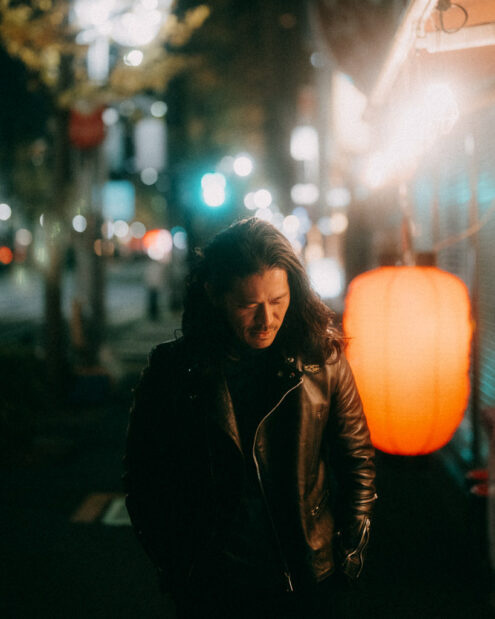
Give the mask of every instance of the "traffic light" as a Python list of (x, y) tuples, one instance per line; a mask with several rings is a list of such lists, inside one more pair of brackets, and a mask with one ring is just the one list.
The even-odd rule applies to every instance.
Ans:
[(226, 179), (223, 174), (215, 172), (216, 173), (207, 173), (202, 176), (201, 181), (202, 199), (207, 206), (214, 208), (222, 206), (226, 200)]

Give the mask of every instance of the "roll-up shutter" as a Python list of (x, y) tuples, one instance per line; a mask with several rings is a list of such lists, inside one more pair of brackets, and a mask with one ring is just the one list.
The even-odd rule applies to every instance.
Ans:
[[(495, 406), (495, 108), (490, 108), (467, 119), (438, 143), (435, 151), (425, 157), (413, 184), (414, 213), (418, 232), (416, 243), (418, 249), (431, 249), (433, 245), (433, 221), (432, 210), (438, 207), (438, 238), (434, 240), (441, 243), (436, 259), (439, 267), (455, 274), (465, 281), (470, 291), (474, 291), (475, 259), (473, 236), (469, 236), (471, 199), (476, 196), (479, 220), (482, 226), (478, 233), (479, 313), (480, 371), (479, 402), (481, 409)], [(472, 456), (473, 430), (471, 417), (468, 413), (451, 443), (463, 460), (469, 462)], [(481, 456), (486, 457), (488, 444), (482, 428), (477, 428), (481, 441)], [(470, 152), (469, 142), (474, 138), (474, 157)]]

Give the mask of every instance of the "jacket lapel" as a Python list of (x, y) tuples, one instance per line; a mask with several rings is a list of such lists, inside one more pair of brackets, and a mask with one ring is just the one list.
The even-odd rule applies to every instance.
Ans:
[(212, 391), (210, 414), (211, 419), (217, 424), (220, 429), (232, 439), (240, 451), (242, 452), (240, 437), (232, 401), (225, 378), (221, 373), (215, 379), (211, 385)]
[[(208, 416), (220, 429), (224, 433), (233, 441), (242, 454), (242, 449), (240, 437), (232, 400), (230, 394), (224, 374), (220, 371), (212, 373), (210, 368), (207, 372), (208, 412)], [(285, 394), (298, 384), (302, 375), (300, 364), (293, 358), (289, 357), (284, 359), (281, 365), (281, 369), (278, 375), (281, 380), (281, 396)]]

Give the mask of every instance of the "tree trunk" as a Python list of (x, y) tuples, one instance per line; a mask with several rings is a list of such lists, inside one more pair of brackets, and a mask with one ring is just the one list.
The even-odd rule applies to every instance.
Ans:
[(66, 249), (66, 240), (64, 215), (66, 209), (68, 189), (70, 180), (70, 150), (68, 134), (68, 113), (63, 110), (57, 110), (55, 116), (54, 139), (54, 147), (53, 200), (49, 211), (45, 213), (43, 226), (45, 231), (47, 262), (45, 270), (45, 353), (47, 376), (54, 395), (58, 396), (62, 395), (65, 374), (67, 370), (67, 358), (66, 331), (62, 309), (62, 284), (63, 266)]
[(106, 173), (101, 151), (98, 147), (77, 153), (76, 160), (75, 199), (86, 206), (84, 211), (87, 221), (87, 229), (79, 236), (75, 245), (76, 256), (75, 295), (73, 299), (74, 319), (77, 323), (77, 338), (73, 343), (76, 350), (76, 362), (80, 365), (88, 367), (98, 364), (105, 331), (105, 274), (106, 244), (102, 234), (102, 202), (101, 195)]

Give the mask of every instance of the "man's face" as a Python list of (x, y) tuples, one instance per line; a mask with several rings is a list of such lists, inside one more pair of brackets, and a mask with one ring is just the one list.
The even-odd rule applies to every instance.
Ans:
[(263, 349), (269, 347), (273, 342), (282, 324), (290, 302), (290, 290), (286, 271), (280, 268), (271, 268), (243, 278), (236, 279), (232, 288), (223, 298), (223, 305), (229, 323), (239, 340), (251, 348), (256, 349)]

